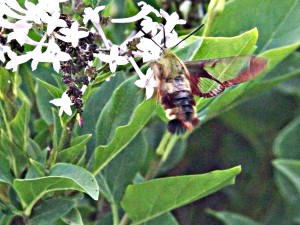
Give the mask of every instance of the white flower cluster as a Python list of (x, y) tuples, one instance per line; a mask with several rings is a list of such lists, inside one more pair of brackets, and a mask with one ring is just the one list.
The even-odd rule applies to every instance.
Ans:
[[(4, 45), (0, 44), (0, 60), (5, 63), (5, 54), (7, 54), (10, 60), (6, 64), (6, 69), (10, 69), (17, 70), (17, 66), (32, 59), (31, 64), (32, 70), (36, 69), (39, 62), (45, 62), (52, 63), (53, 67), (56, 72), (60, 72), (60, 63), (71, 59), (70, 54), (63, 52), (57, 44), (57, 39), (64, 42), (71, 43), (73, 47), (77, 46), (80, 39), (88, 36), (90, 32), (79, 29), (79, 24), (74, 21), (69, 29), (66, 22), (61, 17), (59, 4), (69, 0), (39, 0), (37, 5), (25, 0), (25, 8), (21, 7), (16, 0), (0, 0), (0, 28), (12, 31), (7, 36), (7, 43), (14, 39), (22, 46), (26, 44), (34, 46), (33, 50), (29, 51), (22, 55), (17, 54), (11, 50), (8, 44)], [(105, 54), (101, 51), (93, 55), (101, 61), (109, 64), (110, 71), (114, 74), (118, 65), (125, 65), (130, 62), (138, 74), (139, 78), (135, 83), (138, 87), (146, 89), (146, 98), (148, 99), (154, 94), (154, 89), (157, 85), (151, 67), (144, 75), (137, 65), (134, 58), (141, 58), (145, 63), (159, 58), (162, 48), (170, 48), (176, 45), (180, 40), (174, 28), (177, 24), (185, 24), (185, 21), (179, 18), (178, 14), (174, 12), (170, 15), (162, 9), (159, 11), (142, 1), (138, 3), (140, 10), (136, 15), (128, 18), (114, 18), (109, 21), (113, 23), (132, 23), (137, 21), (141, 21), (141, 30), (131, 36), (120, 45), (116, 45), (106, 38), (100, 23), (100, 11), (104, 10), (106, 6), (99, 6), (94, 9), (88, 8), (84, 9), (83, 22), (86, 24), (91, 21), (97, 33), (101, 36), (105, 50), (109, 51), (109, 54)], [(52, 100), (52, 103), (61, 107), (60, 112), (60, 116), (64, 112), (71, 116), (70, 106), (73, 104), (67, 99), (65, 92), (61, 98)], [(41, 24), (48, 28), (38, 42), (31, 39), (28, 34), (32, 27)], [(137, 45), (137, 50), (131, 52), (131, 56), (127, 55), (128, 49), (127, 44), (139, 37), (141, 41)], [(158, 17), (163, 17), (166, 21), (164, 25), (156, 23), (148, 16), (151, 12)], [(151, 34), (152, 40), (144, 36), (146, 32)], [(42, 51), (43, 46), (46, 50)], [(154, 43), (155, 41), (159, 46)]]

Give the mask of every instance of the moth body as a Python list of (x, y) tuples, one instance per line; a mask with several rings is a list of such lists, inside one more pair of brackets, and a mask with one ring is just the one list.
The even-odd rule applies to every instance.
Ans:
[(158, 60), (153, 62), (151, 66), (158, 81), (158, 89), (160, 97), (160, 100), (164, 107), (166, 114), (167, 118), (170, 120), (168, 124), (168, 130), (172, 133), (183, 133), (187, 130), (191, 131), (191, 129), (199, 124), (199, 121), (197, 117), (195, 105), (195, 101), (192, 93), (190, 83), (188, 79), (189, 74), (188, 70), (181, 60), (169, 49), (165, 49), (161, 56)]

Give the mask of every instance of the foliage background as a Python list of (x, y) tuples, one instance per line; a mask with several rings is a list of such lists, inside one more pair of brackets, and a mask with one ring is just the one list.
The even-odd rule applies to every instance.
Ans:
[[(186, 52), (177, 53), (183, 59), (187, 59), (194, 46), (202, 45), (193, 58), (225, 57), (239, 53), (250, 54), (262, 54), (270, 60), (268, 72), (261, 78), (231, 90), (210, 101), (199, 100), (197, 104), (202, 125), (188, 137), (177, 141), (169, 158), (159, 169), (158, 177), (206, 173), (215, 170), (221, 170), (241, 165), (242, 173), (236, 178), (236, 184), (195, 202), (172, 211), (174, 217), (167, 213), (146, 224), (268, 224), (300, 224), (299, 212), (300, 188), (299, 178), (300, 174), (300, 139), (299, 96), (300, 54), (298, 48), (300, 44), (300, 0), (233, 0), (227, 2), (223, 10), (207, 13), (209, 1), (193, 1), (187, 24), (184, 28), (178, 28), (178, 32), (185, 34), (203, 22), (211, 29), (205, 31), (207, 38), (201, 43), (193, 42)], [(2, 101), (1, 134), (1, 198), (1, 209), (0, 218), (1, 224), (22, 224), (24, 213), (30, 224), (65, 224), (73, 220), (75, 224), (113, 224), (111, 211), (121, 211), (120, 202), (129, 183), (141, 181), (156, 157), (155, 150), (159, 144), (165, 130), (161, 108), (156, 109), (155, 100), (142, 103), (144, 97), (133, 86), (133, 78), (128, 77), (129, 70), (120, 71), (108, 82), (102, 82), (101, 76), (87, 95), (84, 114), (86, 124), (83, 128), (74, 127), (72, 139), (67, 143), (60, 143), (60, 139), (64, 134), (63, 124), (70, 119), (66, 117), (58, 118), (56, 109), (50, 110), (49, 100), (60, 96), (64, 89), (57, 75), (45, 64), (32, 73), (27, 64), (20, 67), (19, 73), (13, 75), (1, 69), (1, 93), (15, 93), (13, 89), (19, 89), (18, 95)], [(97, 202), (72, 190), (78, 190), (86, 193), (95, 199), (97, 194), (87, 186), (75, 186), (81, 181), (67, 183), (65, 187), (66, 192), (53, 195), (46, 193), (43, 200), (33, 208), (34, 213), (23, 211), (20, 202), (20, 197), (25, 205), (33, 199), (41, 200), (35, 196), (30, 199), (25, 191), (28, 184), (38, 189), (40, 183), (31, 183), (30, 178), (42, 177), (45, 173), (56, 178), (62, 171), (65, 177), (76, 181), (73, 171), (87, 175), (80, 169), (72, 167), (71, 163), (95, 172), (102, 168), (101, 173), (96, 176), (100, 189), (100, 198)], [(101, 1), (85, 0), (84, 4), (92, 6), (107, 4), (106, 16), (123, 17), (132, 15), (137, 12), (136, 2), (129, 0)], [(69, 165), (57, 163), (50, 171), (45, 171), (46, 151), (50, 141), (54, 146), (65, 145), (59, 156), (60, 161)], [(106, 34), (117, 44), (126, 38), (127, 29), (133, 29), (135, 25), (114, 25), (106, 28)], [(158, 9), (163, 7), (168, 12), (178, 11), (177, 7), (180, 1), (145, 1)], [(16, 135), (12, 145), (6, 136), (3, 108), (16, 110), (10, 114), (5, 112)], [(17, 149), (26, 143), (26, 153), (15, 150), (10, 157), (16, 160), (15, 164), (4, 160), (7, 153), (6, 149)], [(92, 160), (88, 161), (94, 153), (99, 167), (91, 168), (93, 164)], [(11, 178), (10, 169), (20, 175), (19, 179)], [(151, 115), (152, 111), (156, 111), (150, 121), (141, 119)], [(128, 124), (133, 117), (142, 123)], [(7, 80), (11, 80), (15, 87), (5, 86)], [(19, 196), (6, 186), (11, 186), (14, 179), (13, 187)], [(105, 146), (112, 140), (116, 140), (111, 147)], [(17, 108), (9, 106), (10, 102), (17, 103)], [(254, 48), (257, 36), (256, 26), (259, 34), (256, 48)], [(121, 153), (120, 146), (128, 145)], [(50, 191), (62, 190), (56, 186)], [(107, 156), (99, 150), (108, 151)], [(127, 213), (131, 210), (123, 206)], [(50, 220), (62, 217), (59, 221)], [(58, 214), (65, 211), (69, 214)], [(102, 153), (97, 155), (94, 150)], [(202, 16), (198, 10), (203, 10)], [(78, 14), (73, 15), (80, 19)]]

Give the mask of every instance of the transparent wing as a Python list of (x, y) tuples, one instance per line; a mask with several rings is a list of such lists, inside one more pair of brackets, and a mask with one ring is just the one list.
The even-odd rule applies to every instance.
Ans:
[(220, 93), (227, 87), (250, 80), (256, 76), (265, 68), (267, 64), (267, 60), (261, 57), (251, 56), (235, 56), (237, 57), (232, 57), (217, 59), (194, 61), (185, 62), (185, 64), (190, 73), (189, 79), (191, 83), (192, 91), (193, 93), (202, 97), (211, 97), (216, 95)]

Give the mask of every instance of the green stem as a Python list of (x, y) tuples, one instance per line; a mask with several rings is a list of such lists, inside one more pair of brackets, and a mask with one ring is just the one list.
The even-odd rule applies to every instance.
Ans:
[(125, 214), (122, 218), (119, 224), (120, 225), (127, 225), (129, 223), (129, 219), (127, 214)]
[(113, 225), (118, 225), (119, 223), (119, 219), (118, 208), (115, 202), (112, 202), (110, 203), (112, 212), (113, 220)]
[(169, 140), (171, 136), (171, 133), (167, 132), (166, 131), (159, 145), (156, 150), (156, 152), (158, 156), (162, 156), (164, 153), (166, 146), (167, 145)]

